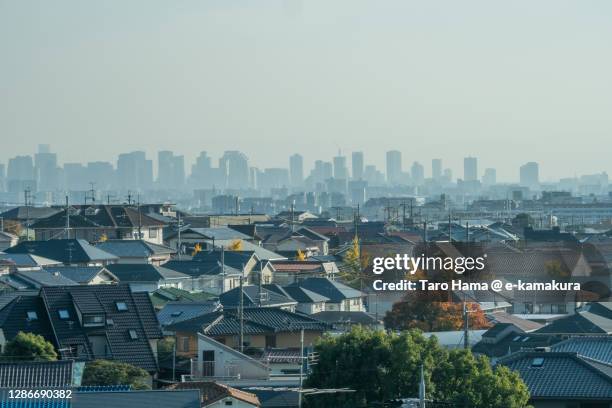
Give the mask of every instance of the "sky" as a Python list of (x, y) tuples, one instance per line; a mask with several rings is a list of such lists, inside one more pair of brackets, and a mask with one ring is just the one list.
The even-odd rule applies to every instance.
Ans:
[(307, 170), (317, 158), (328, 160), (339, 152), (365, 151), (365, 160), (383, 169), (386, 150), (401, 150), (406, 170), (414, 160), (424, 164), (429, 175), (431, 158), (438, 157), (460, 177), (464, 156), (478, 156), (480, 174), (487, 167), (496, 167), (499, 181), (518, 180), (518, 166), (529, 161), (539, 161), (542, 181), (612, 170), (608, 146), (612, 135), (612, 2), (605, 0), (566, 1), (562, 0), (369, 1), (355, 0), (103, 0), (0, 0), (0, 163), (17, 154), (32, 154), (40, 143), (50, 144), (61, 162), (104, 160), (115, 162), (117, 153), (143, 149), (153, 158), (158, 150), (168, 149), (185, 155), (188, 167), (202, 149), (217, 159), (224, 150), (244, 150), (252, 165), (262, 168), (288, 166), (288, 156), (297, 152), (304, 156)]

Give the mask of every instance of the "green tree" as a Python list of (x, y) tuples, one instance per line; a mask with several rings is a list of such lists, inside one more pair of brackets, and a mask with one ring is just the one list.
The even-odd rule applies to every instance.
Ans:
[(102, 360), (95, 360), (86, 364), (83, 376), (82, 384), (89, 386), (130, 385), (135, 389), (150, 389), (147, 383), (148, 373), (144, 370), (126, 363), (114, 361)]
[(424, 368), (427, 398), (448, 403), (458, 407), (465, 406), (476, 408), (525, 408), (529, 398), (528, 389), (518, 375), (504, 367), (492, 369), (486, 357), (476, 357), (468, 350), (458, 350), (448, 351), (439, 345), (435, 337), (425, 338), (418, 330), (406, 331), (399, 334), (356, 328), (350, 332), (336, 337), (324, 337), (315, 347), (320, 356), (307, 381), (307, 386), (323, 388), (350, 388), (356, 392), (327, 395), (312, 396), (306, 397), (307, 407), (360, 407), (398, 397), (414, 397), (418, 395), (421, 364)]
[(4, 361), (52, 361), (57, 360), (57, 354), (52, 344), (45, 340), (42, 336), (32, 333), (20, 332), (13, 339), (6, 344), (2, 358)]

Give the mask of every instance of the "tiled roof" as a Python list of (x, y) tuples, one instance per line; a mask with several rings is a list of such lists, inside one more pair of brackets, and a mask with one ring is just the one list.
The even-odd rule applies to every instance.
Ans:
[(271, 261), (272, 265), (277, 272), (324, 272), (324, 268), (321, 262), (317, 261)]
[(288, 286), (283, 288), (290, 297), (300, 303), (313, 303), (326, 302), (331, 299), (317, 293), (311, 291), (305, 288), (297, 286)]
[(149, 257), (163, 255), (170, 255), (176, 253), (176, 251), (169, 247), (152, 243), (144, 240), (107, 240), (107, 241), (96, 244), (97, 247), (120, 258)]
[(486, 317), (493, 323), (509, 323), (514, 325), (520, 329), (526, 332), (530, 332), (538, 329), (542, 327), (542, 324), (521, 318), (508, 313), (499, 311), (495, 311), (487, 314)]
[[(249, 236), (233, 229), (228, 227), (220, 227), (200, 228), (196, 228), (186, 227), (181, 230), (181, 233), (194, 233), (198, 235), (202, 236), (203, 239), (212, 240), (223, 240), (242, 239), (246, 240), (251, 238)], [(176, 232), (171, 234), (167, 238), (175, 236)]]
[(39, 256), (31, 254), (15, 253), (10, 254), (4, 253), (0, 253), (0, 260), (6, 260), (11, 261), (18, 267), (33, 267), (38, 266), (57, 265), (62, 264), (56, 260), (49, 259)]
[(337, 303), (347, 299), (362, 297), (363, 293), (339, 282), (326, 278), (311, 277), (293, 284), (289, 286), (298, 286), (309, 290), (325, 297), (329, 298), (331, 302)]
[(612, 337), (608, 336), (582, 336), (578, 337), (573, 337), (558, 343), (551, 346), (551, 350), (557, 352), (574, 352), (581, 356), (609, 364), (612, 364)]
[(198, 277), (204, 275), (208, 275), (212, 276), (224, 273), (228, 275), (240, 275), (241, 271), (232, 267), (227, 265), (223, 268), (220, 262), (209, 262), (191, 261), (193, 260), (185, 261), (172, 260), (163, 264), (163, 268), (169, 269), (194, 277)]
[(57, 267), (53, 266), (44, 267), (44, 270), (50, 273), (54, 273), (56, 272), (73, 281), (78, 283), (85, 284), (90, 282), (101, 272), (108, 269), (101, 266), (61, 266)]
[(498, 361), (512, 370), (516, 370), (529, 388), (532, 400), (547, 399), (563, 399), (567, 400), (584, 399), (604, 399), (612, 402), (612, 378), (609, 373), (612, 366), (581, 357), (575, 353), (539, 352), (519, 352)]
[(79, 263), (84, 263), (96, 261), (113, 261), (118, 259), (117, 257), (99, 249), (91, 245), (86, 241), (81, 239), (55, 239), (44, 241), (26, 241), (5, 250), (6, 253), (19, 253), (32, 254), (59, 261), (66, 264)]
[(211, 294), (204, 292), (193, 292), (171, 287), (162, 287), (150, 294), (151, 300), (155, 308), (160, 308), (169, 302), (204, 302), (217, 299), (216, 295)]
[(17, 362), (0, 362), (0, 387), (10, 388), (17, 387), (23, 388), (40, 387), (69, 387), (73, 385), (73, 365), (78, 364), (71, 360), (62, 360), (60, 361), (36, 362), (23, 361)]
[(86, 392), (74, 393), (70, 404), (72, 408), (150, 408), (154, 407), (175, 408), (200, 408), (200, 403), (199, 392), (196, 390), (186, 390), (168, 391), (164, 390), (144, 391), (135, 391)]
[(548, 347), (563, 340), (562, 336), (549, 334), (539, 334), (534, 332), (526, 333), (514, 332), (512, 331), (496, 342), (485, 341), (492, 336), (486, 336), (472, 347), (472, 352), (485, 355), (492, 357), (500, 357), (505, 356), (511, 353), (527, 349), (534, 349), (540, 347)]
[[(51, 326), (47, 317), (45, 306), (37, 291), (35, 292), (24, 292), (19, 291), (14, 295), (5, 295), (13, 298), (7, 303), (0, 300), (0, 305), (4, 302), (4, 307), (0, 307), (0, 326), (7, 340), (11, 340), (17, 335), (19, 331), (30, 332), (43, 336), (48, 341), (55, 343), (55, 340)], [(28, 319), (28, 312), (36, 312), (37, 319)]]
[(156, 314), (161, 325), (165, 326), (187, 320), (217, 311), (221, 308), (221, 306), (218, 301), (210, 301), (206, 302), (169, 302)]
[(192, 389), (199, 390), (202, 406), (208, 406), (227, 397), (231, 397), (236, 399), (258, 407), (260, 403), (256, 395), (248, 392), (244, 391), (222, 384), (214, 382), (181, 382), (170, 386), (169, 389)]
[(122, 282), (158, 282), (162, 280), (181, 279), (186, 279), (190, 276), (172, 269), (169, 269), (163, 266), (159, 266), (146, 263), (138, 264), (129, 264), (111, 264), (107, 266), (107, 269), (117, 277)]
[[(259, 286), (251, 285), (246, 285), (242, 287), (243, 293), (243, 303), (244, 307), (256, 306), (269, 307), (279, 306), (283, 305), (296, 304), (296, 301), (283, 295)], [(239, 307), (240, 301), (240, 287), (237, 287), (219, 295), (219, 299), (225, 308), (234, 308)]]
[[(87, 227), (92, 228), (135, 228), (139, 226), (146, 227), (158, 227), (166, 224), (159, 220), (149, 216), (143, 211), (139, 212), (137, 208), (131, 206), (121, 205), (73, 205), (70, 211), (70, 222), (71, 226)], [(63, 228), (66, 224), (66, 210), (62, 210), (47, 217), (38, 219), (31, 227), (35, 229), (39, 228), (43, 229), (48, 228)]]
[(78, 283), (56, 272), (52, 273), (46, 270), (29, 270), (25, 271), (19, 271), (14, 273), (14, 275), (28, 282), (33, 284), (37, 287), (46, 286), (59, 286), (78, 285)]
[(52, 207), (45, 207), (19, 206), (6, 211), (0, 214), (0, 217), (6, 220), (24, 220), (28, 219), (33, 220), (50, 216), (62, 210)]
[(379, 321), (372, 315), (368, 313), (360, 311), (324, 311), (310, 315), (312, 317), (331, 324), (350, 324), (373, 325), (379, 324)]
[[(81, 327), (75, 308), (90, 313), (104, 313), (107, 323), (95, 332), (101, 331), (108, 340), (113, 359), (129, 363), (151, 372), (157, 369), (156, 360), (148, 340), (161, 338), (161, 330), (147, 293), (132, 293), (128, 285), (81, 285), (64, 287), (49, 287), (41, 289), (41, 294), (49, 311), (49, 315), (60, 350), (76, 346), (80, 356), (86, 359), (94, 358), (88, 336), (91, 332)], [(58, 310), (66, 310), (70, 316), (66, 319), (61, 319)], [(117, 302), (123, 302), (128, 308), (124, 311), (118, 310)], [(130, 339), (129, 330), (134, 330), (139, 338)], [(112, 319), (111, 325), (107, 322)]]
[(224, 251), (217, 250), (213, 251), (205, 251), (197, 253), (191, 260), (204, 263), (215, 264), (222, 262), (227, 266), (229, 266), (238, 270), (242, 270), (247, 263), (255, 256), (255, 252), (251, 251), (230, 251), (226, 250)]
[(549, 324), (537, 330), (536, 333), (574, 334), (612, 334), (612, 319), (608, 319), (599, 315), (586, 311), (579, 311), (572, 315), (560, 318), (555, 320)]

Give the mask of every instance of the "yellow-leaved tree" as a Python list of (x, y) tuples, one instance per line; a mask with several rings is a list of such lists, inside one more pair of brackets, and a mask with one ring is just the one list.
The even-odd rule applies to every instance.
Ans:
[(236, 239), (238, 240), (234, 240), (228, 247), (229, 250), (232, 251), (240, 251), (243, 249), (243, 245), (242, 240)]

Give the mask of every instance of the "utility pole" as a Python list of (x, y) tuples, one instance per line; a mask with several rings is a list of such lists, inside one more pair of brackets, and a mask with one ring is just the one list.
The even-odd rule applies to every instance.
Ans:
[(291, 231), (293, 232), (295, 231), (295, 227), (294, 213), (295, 199), (291, 204)]
[(69, 198), (67, 194), (65, 197), (66, 207), (65, 205), (66, 216), (65, 235), (66, 239), (70, 239), (70, 219), (69, 202)]
[(302, 391), (303, 385), (304, 363), (304, 330), (302, 327), (300, 330), (300, 370), (299, 385), (298, 404), (298, 408), (302, 408)]
[(30, 196), (30, 191), (29, 187), (24, 190), (24, 195), (26, 210), (26, 241), (29, 241), (29, 236), (30, 216), (29, 206)]
[(467, 303), (465, 300), (465, 293), (464, 295), (463, 307), (464, 323), (464, 349), (469, 349), (469, 316), (468, 312)]
[(243, 288), (243, 284), (244, 266), (243, 266), (240, 277), (240, 285), (239, 290), (240, 288), (239, 314), (240, 332), (239, 336), (240, 346), (240, 352), (243, 353), (244, 351), (244, 315), (243, 317), (244, 309)]
[(182, 229), (181, 222), (181, 216), (180, 211), (177, 210), (178, 224), (178, 259), (180, 262), (181, 258), (182, 245), (181, 238), (181, 227)]
[(175, 381), (176, 379), (176, 337), (173, 346), (173, 352), (172, 371), (172, 380)]
[(138, 194), (137, 197), (137, 201), (138, 221), (138, 239), (141, 240), (142, 240), (142, 220), (140, 204), (140, 194)]

